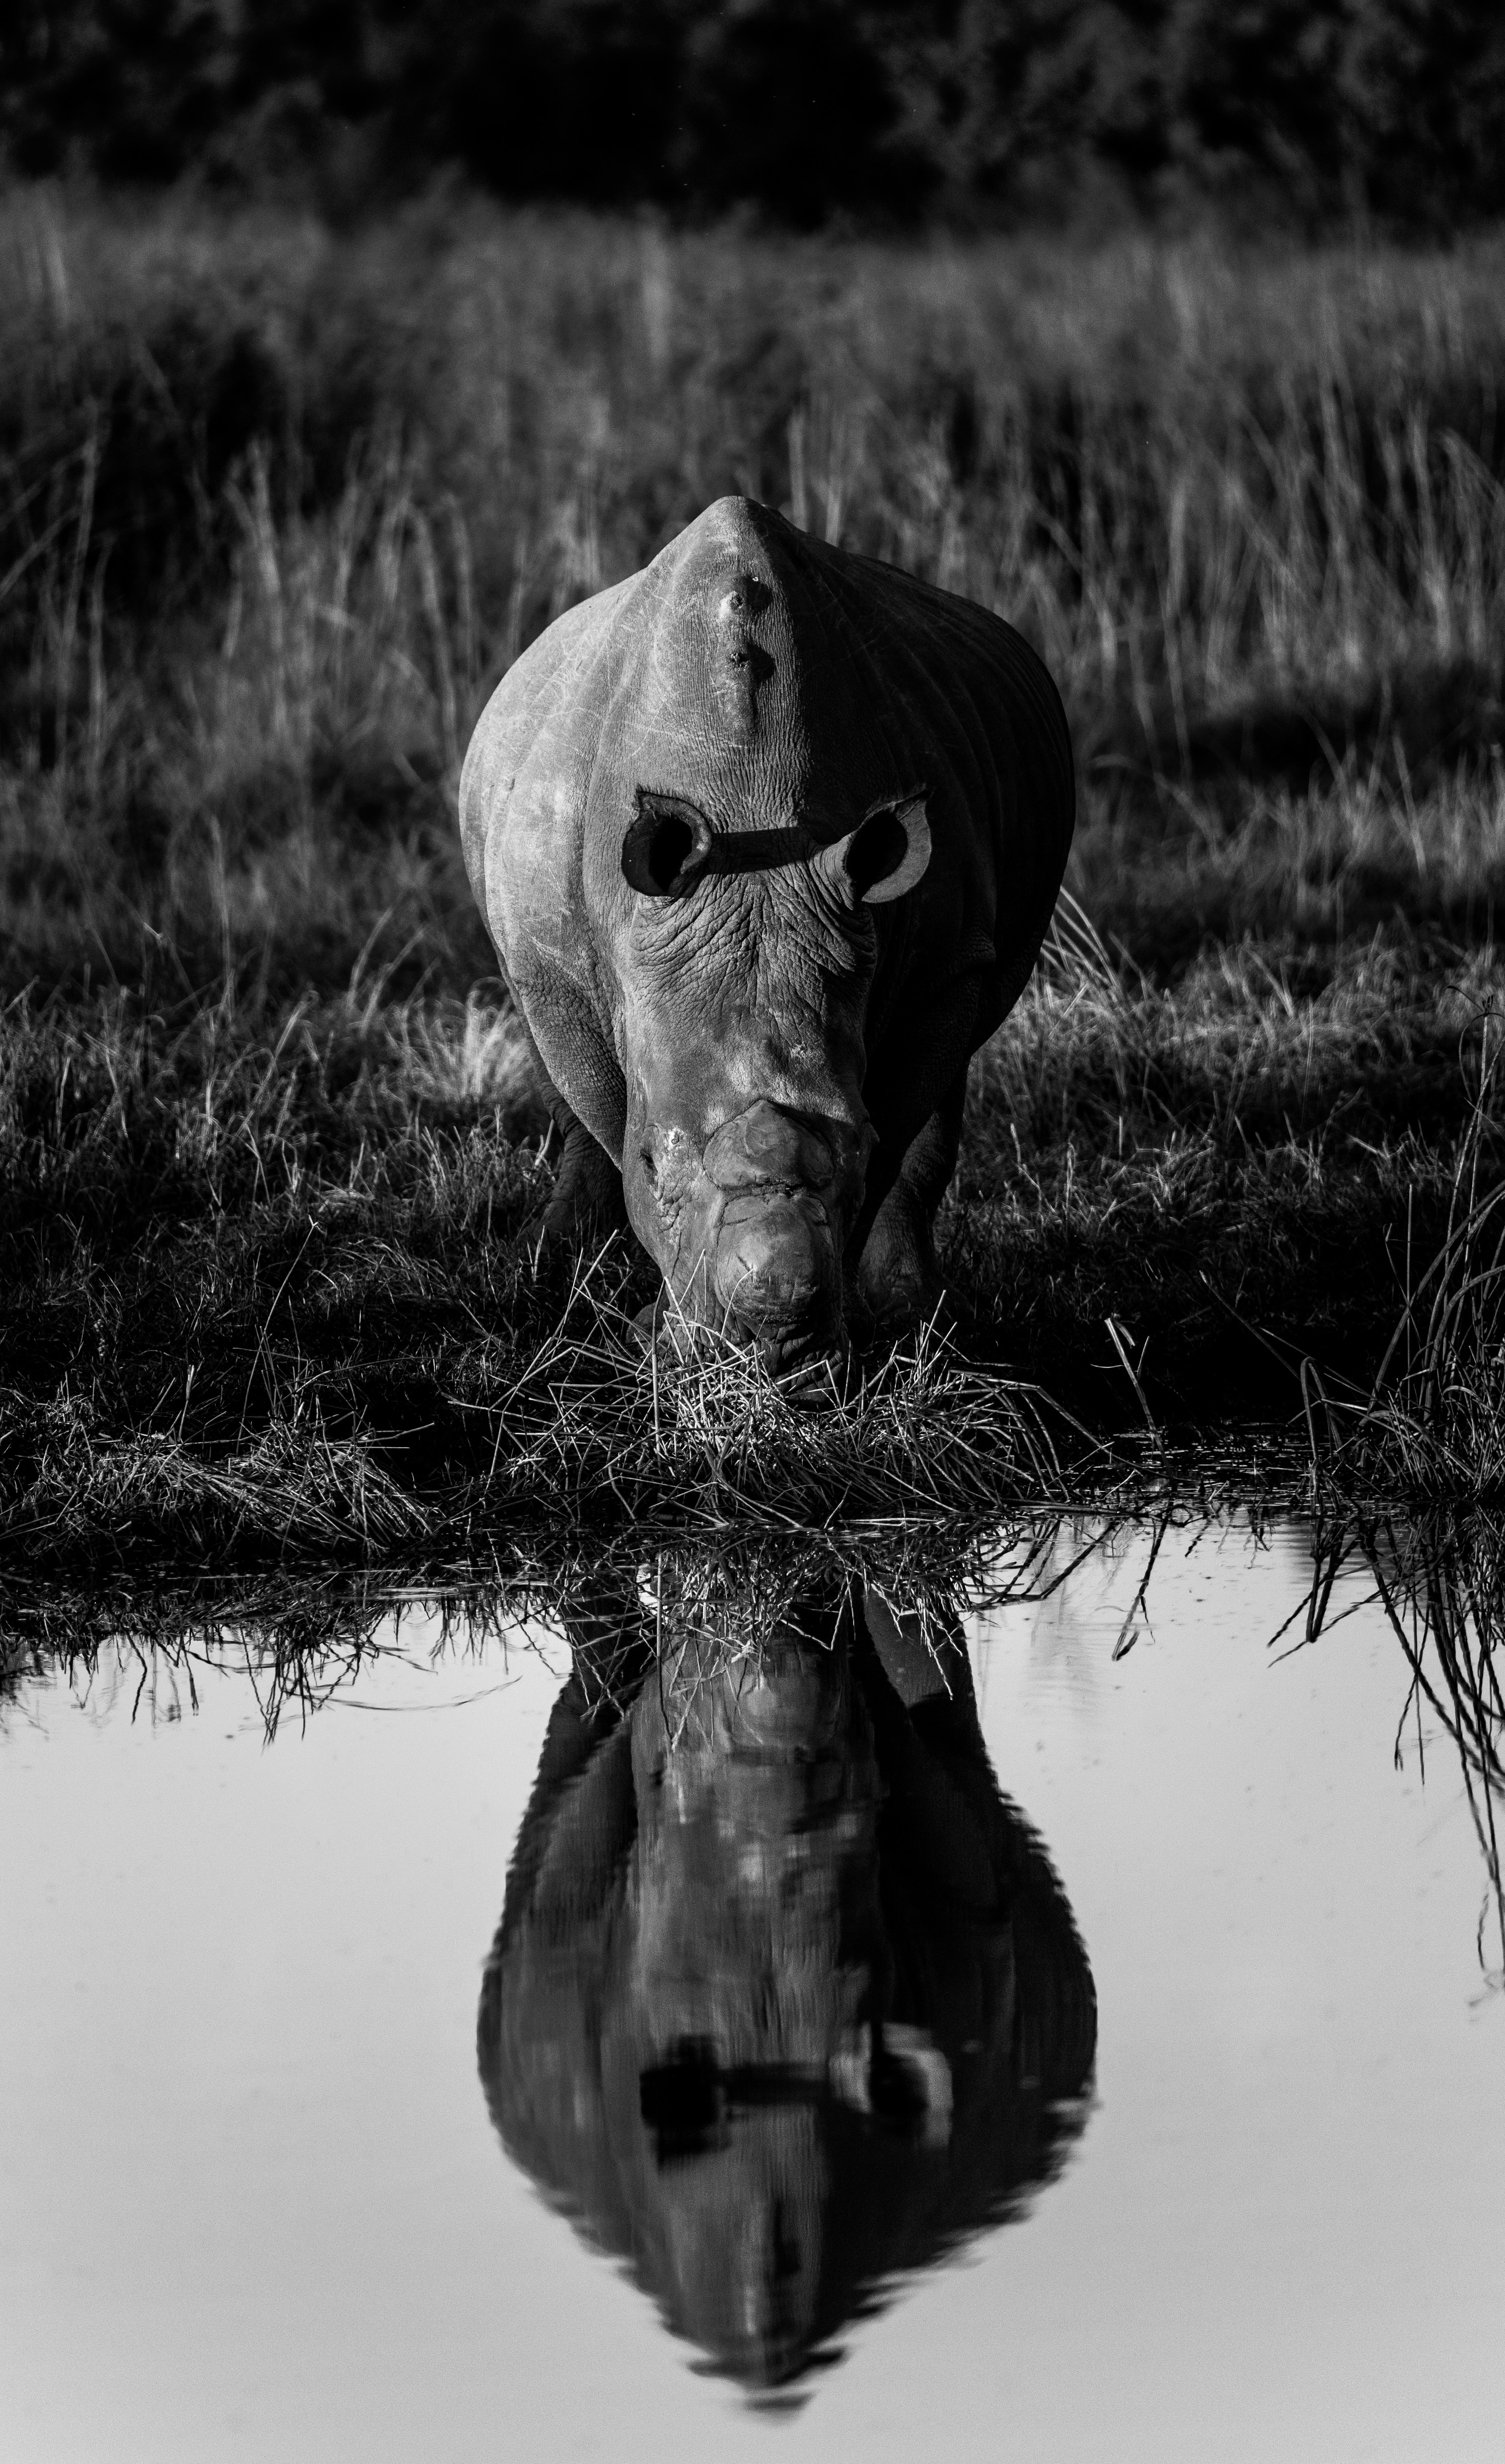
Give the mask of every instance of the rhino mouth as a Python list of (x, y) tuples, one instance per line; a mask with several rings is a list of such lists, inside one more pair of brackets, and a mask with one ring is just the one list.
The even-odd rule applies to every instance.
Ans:
[(682, 1362), (688, 1362), (720, 1341), (738, 1351), (754, 1350), (763, 1368), (796, 1402), (818, 1405), (844, 1398), (854, 1372), (855, 1354), (843, 1323), (791, 1328), (767, 1321), (752, 1325), (727, 1314), (692, 1317), (666, 1287), (638, 1312), (633, 1322), (636, 1334), (645, 1349), (661, 1348)]
[(836, 1332), (840, 1318), (840, 1274), (835, 1234), (827, 1208), (815, 1193), (761, 1190), (740, 1193), (724, 1204), (711, 1264), (711, 1289), (728, 1325), (742, 1328), (754, 1339), (770, 1338), (780, 1344)]

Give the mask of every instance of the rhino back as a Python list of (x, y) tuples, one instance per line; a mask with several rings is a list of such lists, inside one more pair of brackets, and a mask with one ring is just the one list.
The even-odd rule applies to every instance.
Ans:
[(890, 1021), (906, 1034), (920, 1009), (968, 988), (971, 1048), (1000, 1022), (1029, 976), (1057, 896), (1074, 826), (1075, 786), (1070, 737), (1058, 694), (1043, 662), (1015, 628), (979, 605), (926, 583), (897, 567), (804, 540), (811, 593), (824, 604), (824, 630), (842, 647), (858, 730), (870, 738), (882, 734), (897, 783), (926, 785), (933, 852), (927, 871), (909, 896), (880, 913), (881, 961), (870, 1006), (869, 1051), (878, 1051)]

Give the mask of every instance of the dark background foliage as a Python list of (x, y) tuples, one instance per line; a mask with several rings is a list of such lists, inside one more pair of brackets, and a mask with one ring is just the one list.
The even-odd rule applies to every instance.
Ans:
[(498, 196), (713, 213), (742, 205), (799, 225), (845, 216), (984, 218), (1121, 206), (1183, 211), (1211, 197), (1234, 216), (1278, 212), (1302, 225), (1366, 212), (1393, 226), (1438, 229), (1505, 211), (1505, 11), (1496, 0), (10, 0), (0, 14), (0, 146), (13, 172), (33, 176), (83, 169), (108, 180), (158, 184), (193, 174), (232, 189), (302, 180), (326, 209), (355, 210), (452, 166)]

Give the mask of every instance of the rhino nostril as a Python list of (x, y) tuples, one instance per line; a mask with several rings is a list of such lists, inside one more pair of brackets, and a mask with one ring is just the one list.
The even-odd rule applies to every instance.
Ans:
[(657, 1164), (651, 1149), (645, 1144), (640, 1148), (640, 1159), (649, 1183), (656, 1189), (659, 1181), (659, 1173)]

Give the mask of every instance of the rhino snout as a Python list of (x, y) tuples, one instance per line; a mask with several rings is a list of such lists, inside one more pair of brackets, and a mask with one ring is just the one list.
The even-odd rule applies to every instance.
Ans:
[(830, 1221), (816, 1200), (775, 1192), (761, 1192), (729, 1199), (719, 1227), (712, 1270), (714, 1294), (730, 1325), (744, 1327), (758, 1339), (772, 1338), (780, 1350), (791, 1339), (835, 1336), (840, 1316), (840, 1264)]
[(722, 1125), (706, 1143), (704, 1168), (719, 1188), (729, 1192), (755, 1187), (775, 1187), (788, 1190), (830, 1188), (837, 1176), (837, 1150), (842, 1142), (841, 1127), (834, 1122), (819, 1125), (762, 1098)]
[(841, 1257), (847, 1227), (862, 1202), (865, 1159), (873, 1139), (864, 1119), (795, 1110), (760, 1096), (719, 1124), (702, 1143), (687, 1126), (647, 1118), (635, 1138), (637, 1171), (629, 1179), (629, 1204), (645, 1241), (661, 1259), (670, 1287), (684, 1315), (756, 1344), (769, 1367), (780, 1373), (845, 1355)]

